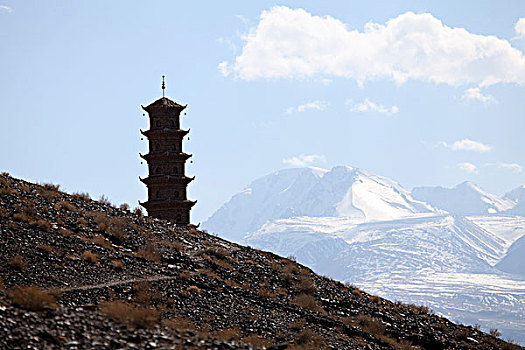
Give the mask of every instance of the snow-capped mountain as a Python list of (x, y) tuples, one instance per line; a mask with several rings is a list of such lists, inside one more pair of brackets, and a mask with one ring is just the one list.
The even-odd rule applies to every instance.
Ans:
[(270, 220), (304, 216), (313, 217), (341, 217), (350, 218), (357, 223), (390, 220), (422, 214), (430, 214), (436, 212), (430, 205), (413, 199), (408, 191), (392, 180), (373, 174), (365, 170), (342, 166), (338, 166), (329, 171), (317, 168), (305, 168), (281, 170), (252, 182), (247, 188), (233, 197), (204, 223), (204, 227), (216, 232), (220, 232), (225, 238), (240, 242), (246, 234), (254, 231)]
[(525, 217), (514, 214), (525, 196), (525, 187), (510, 192), (503, 198), (488, 193), (472, 183), (466, 182), (451, 189), (423, 187), (408, 191), (394, 181), (361, 169), (346, 167), (335, 167), (331, 171), (315, 168), (307, 168), (282, 170), (254, 181), (242, 192), (234, 196), (203, 224), (205, 228), (226, 238), (285, 256), (294, 255), (297, 260), (318, 272), (353, 284), (392, 299), (412, 303), (429, 305), (435, 310), (460, 322), (469, 323), (481, 323), (486, 329), (497, 328), (506, 336), (525, 343), (525, 277), (516, 272), (516, 264), (523, 264), (523, 240), (525, 236)]
[(413, 189), (411, 193), (413, 198), (426, 202), (435, 207), (446, 211), (453, 214), (470, 215), (478, 215), (493, 214), (505, 211), (510, 209), (515, 205), (515, 201), (508, 199), (498, 197), (485, 191), (471, 182), (466, 181), (453, 188), (435, 187), (417, 187)]
[(523, 185), (505, 194), (503, 198), (512, 201), (516, 203), (515, 206), (508, 210), (507, 211), (508, 214), (518, 215), (525, 216), (525, 185)]

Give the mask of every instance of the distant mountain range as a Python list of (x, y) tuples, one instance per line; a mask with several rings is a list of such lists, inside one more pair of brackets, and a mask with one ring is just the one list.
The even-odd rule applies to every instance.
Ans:
[(433, 187), (418, 187), (409, 192), (396, 182), (362, 169), (340, 166), (332, 169), (304, 168), (281, 170), (253, 181), (246, 189), (235, 195), (203, 224), (205, 228), (225, 238), (285, 256), (293, 255), (300, 262), (312, 267), (316, 272), (349, 282), (389, 298), (414, 303), (427, 303), (437, 311), (461, 322), (481, 325), (486, 328), (498, 328), (504, 335), (525, 343), (525, 232), (525, 186), (518, 187), (501, 197), (488, 193), (473, 183), (465, 182), (453, 188)]

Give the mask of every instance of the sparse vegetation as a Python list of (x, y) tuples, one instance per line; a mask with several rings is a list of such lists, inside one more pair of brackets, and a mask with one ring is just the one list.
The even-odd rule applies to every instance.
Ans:
[(15, 286), (8, 291), (8, 295), (14, 304), (26, 309), (34, 311), (53, 310), (57, 308), (56, 300), (56, 296), (38, 287), (34, 286), (29, 286), (23, 287), (19, 286)]
[[(69, 196), (52, 187), (38, 186), (0, 177), (0, 186), (9, 182), (9, 189), (20, 194), (0, 199), (0, 232), (7, 233), (0, 257), (4, 264), (1, 271), (8, 291), (0, 281), (0, 310), (16, 321), (37, 320), (44, 331), (37, 334), (33, 343), (61, 347), (68, 341), (79, 341), (78, 348), (86, 347), (85, 340), (58, 333), (50, 325), (57, 321), (58, 330), (66, 319), (77, 334), (85, 332), (90, 341), (101, 342), (104, 347), (124, 347), (132, 341), (136, 347), (146, 347), (151, 339), (157, 341), (157, 346), (174, 343), (183, 346), (183, 341), (190, 341), (189, 348), (204, 337), (241, 341), (257, 346), (286, 342), (289, 349), (353, 348), (382, 347), (400, 350), (416, 350), (429, 344), (445, 347), (450, 343), (466, 349), (518, 349), (517, 345), (510, 344), (469, 327), (459, 326), (433, 314), (427, 306), (405, 305), (370, 295), (347, 283), (344, 287), (340, 282), (315, 274), (309, 269), (291, 260), (258, 250), (235, 245), (204, 233), (193, 226), (174, 225), (167, 221), (136, 217), (124, 206), (119, 209), (90, 201), (87, 194)], [(30, 318), (18, 317), (29, 312), (18, 310), (19, 306), (31, 310), (57, 310), (52, 313), (31, 314)], [(63, 288), (62, 307), (56, 309), (58, 296), (51, 288)], [(158, 324), (167, 340), (160, 343), (151, 335), (159, 330)], [(100, 314), (124, 325), (109, 325)], [(46, 289), (35, 287), (12, 287), (33, 284), (53, 287)], [(26, 331), (13, 323), (14, 334)], [(93, 316), (93, 305), (98, 305), (100, 313)], [(491, 335), (501, 336), (496, 329)], [(45, 321), (52, 314), (53, 322)], [(147, 328), (136, 333), (135, 328)], [(0, 348), (6, 343), (0, 338)], [(107, 340), (115, 339), (113, 346)]]
[(9, 259), (8, 264), (14, 268), (21, 271), (22, 270), (23, 270), (27, 267), (27, 263), (21, 255), (16, 255)]
[(111, 260), (111, 262), (110, 262), (113, 267), (118, 270), (124, 270), (125, 266), (120, 260)]
[(158, 311), (151, 307), (140, 307), (121, 301), (110, 301), (106, 302), (103, 302), (98, 306), (102, 314), (111, 319), (122, 323), (133, 328), (150, 328), (159, 323), (160, 319), (160, 315)]
[(83, 259), (93, 264), (97, 264), (98, 262), (98, 255), (88, 250), (87, 250), (83, 252)]

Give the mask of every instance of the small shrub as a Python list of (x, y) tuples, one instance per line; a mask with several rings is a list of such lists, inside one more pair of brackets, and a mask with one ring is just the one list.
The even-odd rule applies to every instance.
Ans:
[(63, 210), (73, 212), (78, 212), (78, 209), (72, 204), (68, 202), (63, 200), (55, 204), (55, 209), (59, 210)]
[(112, 249), (112, 245), (111, 242), (101, 235), (98, 235), (94, 237), (93, 236), (92, 241), (93, 243), (105, 248), (110, 249)]
[(108, 302), (104, 302), (100, 304), (100, 310), (102, 314), (109, 318), (127, 325), (128, 326), (134, 328), (151, 328), (160, 321), (160, 315), (158, 311), (150, 307), (136, 307), (128, 303), (120, 301), (110, 301)]
[(48, 191), (58, 191), (60, 187), (60, 185), (56, 185), (51, 183), (46, 183), (42, 185), (43, 189), (47, 190)]
[(383, 335), (385, 334), (386, 326), (379, 319), (371, 317), (372, 316), (366, 315), (359, 315), (357, 319), (358, 324), (365, 330), (369, 333), (373, 335), (378, 337)]
[(299, 294), (293, 299), (293, 303), (299, 306), (310, 310), (319, 312), (323, 310), (322, 309), (312, 295), (306, 294)]
[(113, 267), (118, 270), (122, 270), (126, 267), (125, 266), (120, 260), (111, 260), (111, 262), (110, 262)]
[(489, 334), (495, 337), (500, 337), (501, 335), (501, 333), (497, 330), (499, 329), (490, 329)]
[(185, 290), (189, 293), (195, 293), (199, 294), (201, 293), (201, 289), (198, 287), (194, 285), (193, 285), (189, 287)]
[(80, 193), (76, 192), (78, 193), (73, 193), (73, 198), (79, 200), (83, 200), (90, 203), (91, 199), (88, 193)]
[(97, 264), (98, 262), (98, 255), (88, 250), (87, 250), (83, 252), (83, 259), (93, 264)]
[(31, 220), (30, 225), (34, 227), (37, 227), (43, 230), (48, 231), (51, 229), (51, 224), (49, 221), (42, 219), (38, 219), (40, 220), (32, 221)]
[(197, 252), (197, 255), (201, 256), (206, 255), (217, 258), (218, 259), (223, 260), (227, 258), (228, 253), (225, 249), (219, 248), (207, 248)]
[(134, 214), (142, 217), (143, 216), (143, 212), (141, 208), (140, 207), (136, 207), (133, 212)]
[(31, 187), (29, 185), (23, 184), (19, 187), (20, 191), (25, 192), (26, 192), (26, 193), (31, 191)]
[(35, 286), (28, 286), (24, 287), (16, 286), (9, 290), (8, 294), (13, 303), (14, 304), (26, 309), (36, 311), (49, 310), (49, 309), (53, 310), (57, 308), (56, 299), (54, 295)]
[(48, 245), (41, 244), (37, 247), (40, 249), (50, 254), (57, 256), (59, 255), (59, 253), (57, 249), (52, 247)]
[(314, 294), (317, 290), (312, 280), (312, 279), (307, 276), (300, 276), (297, 284), (296, 287), (299, 293), (308, 294)]
[(17, 255), (9, 259), (8, 264), (14, 268), (20, 270), (20, 271), (24, 270), (27, 266), (27, 263), (21, 255)]
[(141, 257), (150, 261), (157, 262), (155, 263), (160, 263), (161, 261), (161, 253), (153, 242), (148, 242), (143, 248), (138, 250), (135, 254), (137, 255), (135, 256)]
[(128, 211), (130, 207), (129, 204), (125, 203), (122, 203), (119, 207), (121, 210)]
[(112, 206), (112, 204), (108, 197), (104, 196), (106, 195), (101, 195), (101, 196), (98, 201), (102, 204), (105, 205)]
[(275, 298), (276, 296), (276, 294), (264, 288), (260, 288), (258, 289), (258, 293), (261, 297), (270, 298)]
[(380, 304), (378, 303), (381, 303), (381, 297), (380, 297), (376, 295), (370, 295), (369, 298), (370, 301)]
[(17, 221), (24, 222), (29, 222), (33, 219), (27, 214), (22, 212), (18, 212), (13, 215), (13, 219)]
[(88, 221), (83, 217), (79, 217), (77, 220), (77, 225), (82, 228), (83, 228), (87, 227), (88, 223)]
[(290, 255), (286, 258), (289, 259), (291, 261), (296, 262), (297, 260), (296, 256), (292, 255)]
[(7, 188), (0, 188), (0, 195), (6, 195), (17, 194), (17, 191), (15, 189)]

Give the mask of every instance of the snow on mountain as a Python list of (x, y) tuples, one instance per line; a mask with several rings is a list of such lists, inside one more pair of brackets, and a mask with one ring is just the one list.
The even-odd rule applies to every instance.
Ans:
[(203, 224), (205, 228), (226, 238), (285, 256), (294, 255), (297, 260), (318, 272), (353, 284), (388, 298), (410, 303), (425, 304), (457, 321), (470, 324), (481, 323), (484, 328), (498, 328), (505, 335), (525, 344), (525, 276), (519, 274), (525, 260), (525, 217), (515, 215), (525, 213), (525, 187), (520, 187), (501, 198), (486, 192), (468, 181), (450, 189), (439, 187), (419, 187), (410, 192), (404, 189), (396, 182), (361, 169), (346, 167), (334, 167), (331, 171), (315, 168), (291, 169), (279, 171), (254, 181), (242, 192), (234, 196)]
[(496, 196), (485, 191), (473, 183), (466, 181), (453, 188), (435, 187), (417, 187), (412, 190), (411, 194), (413, 198), (426, 202), (435, 207), (446, 211), (453, 214), (470, 215), (478, 215), (493, 214), (511, 209), (516, 203), (509, 199), (503, 199)]
[(514, 242), (510, 247), (505, 257), (496, 265), (499, 270), (510, 273), (519, 274), (525, 276), (525, 236), (523, 236)]
[(516, 204), (514, 207), (506, 211), (507, 214), (525, 216), (525, 185), (523, 185), (505, 194), (502, 198), (515, 202)]
[(254, 181), (244, 190), (234, 196), (205, 222), (202, 226), (211, 231), (219, 233), (230, 240), (239, 241), (248, 233), (254, 231), (270, 220), (302, 216), (317, 217), (347, 217), (359, 222), (390, 220), (422, 214), (434, 213), (435, 211), (430, 205), (413, 199), (408, 191), (392, 180), (373, 174), (365, 170), (342, 166), (338, 166), (329, 171), (317, 168), (305, 168), (281, 170)]

